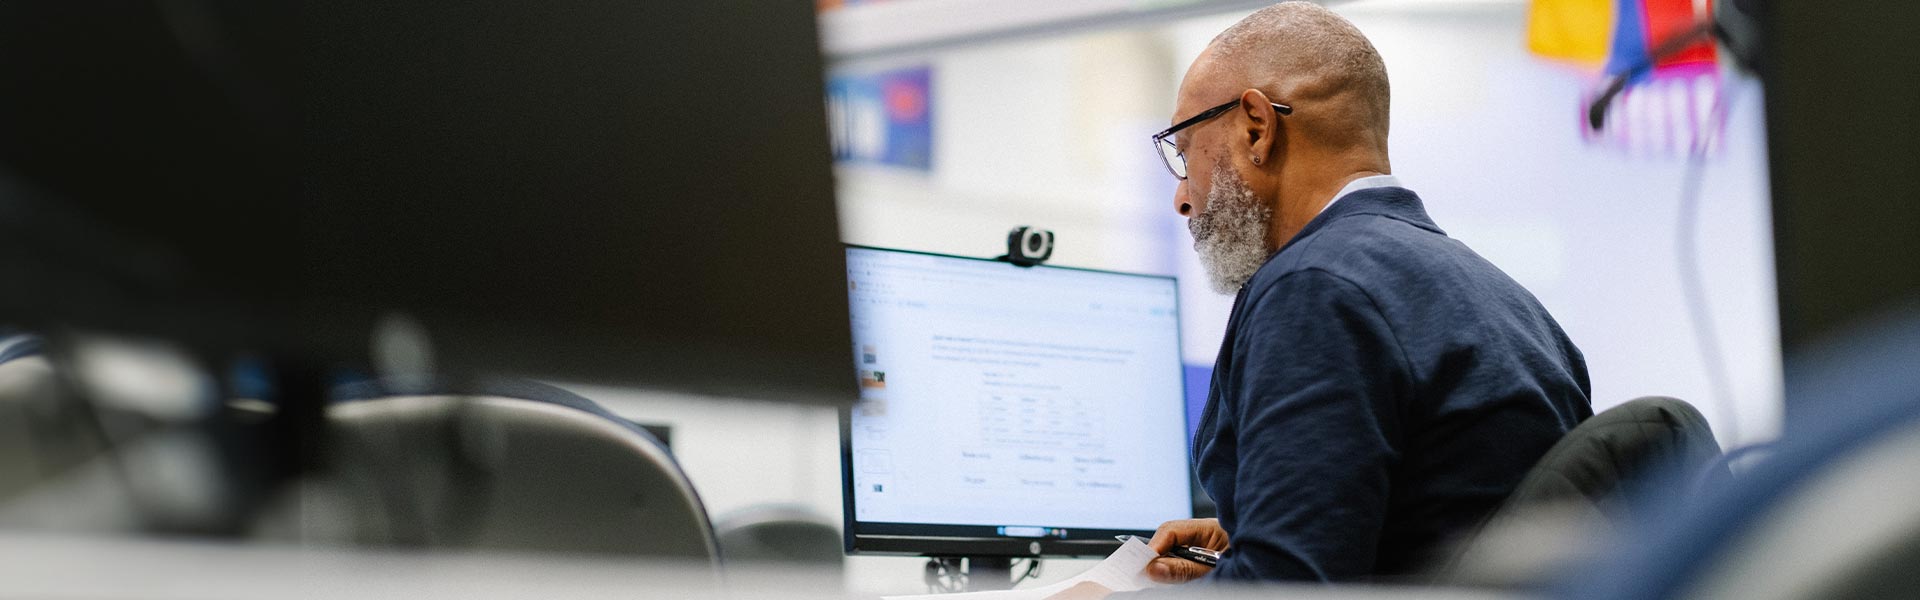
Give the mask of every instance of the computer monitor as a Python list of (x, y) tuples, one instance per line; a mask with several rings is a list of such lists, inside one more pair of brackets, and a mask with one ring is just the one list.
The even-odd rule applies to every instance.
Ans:
[(849, 553), (981, 557), (1086, 556), (1111, 553), (1118, 534), (1150, 535), (1162, 522), (1193, 516), (1176, 285), (1174, 278), (1052, 266), (1020, 267), (1007, 262), (851, 246), (846, 253), (855, 365), (862, 396), (843, 417), (842, 442), (846, 548)]

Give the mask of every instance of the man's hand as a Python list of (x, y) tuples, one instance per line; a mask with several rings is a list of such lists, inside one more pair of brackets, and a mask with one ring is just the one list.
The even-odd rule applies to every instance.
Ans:
[[(1156, 553), (1167, 554), (1174, 545), (1195, 546), (1224, 552), (1229, 546), (1228, 534), (1220, 527), (1218, 519), (1189, 519), (1170, 521), (1162, 524), (1148, 544)], [(1183, 583), (1202, 577), (1211, 571), (1212, 567), (1182, 558), (1162, 556), (1151, 561), (1146, 568), (1146, 572), (1153, 581), (1172, 584)]]
[(1101, 600), (1111, 594), (1111, 590), (1097, 583), (1089, 581), (1084, 581), (1049, 597), (1045, 600)]

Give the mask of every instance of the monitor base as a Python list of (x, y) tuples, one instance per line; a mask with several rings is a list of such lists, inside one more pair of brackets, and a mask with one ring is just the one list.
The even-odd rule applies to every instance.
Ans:
[(958, 556), (931, 556), (926, 565), (926, 578), (929, 589), (939, 593), (949, 593), (1010, 590), (1016, 582), (1012, 575), (1013, 558), (1004, 556), (991, 557), (985, 556), (962, 557)]
[(966, 592), (1012, 589), (1012, 559), (1008, 557), (968, 557), (966, 561)]

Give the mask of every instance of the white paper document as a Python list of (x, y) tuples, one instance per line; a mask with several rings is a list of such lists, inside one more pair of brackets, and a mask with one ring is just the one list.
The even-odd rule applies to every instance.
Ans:
[(1133, 591), (1164, 585), (1150, 580), (1144, 571), (1147, 564), (1159, 554), (1137, 539), (1130, 539), (1105, 560), (1077, 576), (1043, 587), (1030, 589), (962, 593), (886, 596), (882, 600), (1042, 600), (1084, 581), (1091, 581), (1114, 591)]

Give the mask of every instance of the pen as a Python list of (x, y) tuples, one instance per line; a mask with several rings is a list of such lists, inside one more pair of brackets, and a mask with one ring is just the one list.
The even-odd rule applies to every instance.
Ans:
[[(1170, 550), (1170, 555), (1212, 567), (1217, 565), (1222, 553), (1218, 551), (1200, 547), (1175, 544)], [(1130, 535), (1118, 535), (1114, 538), (1123, 542), (1130, 540), (1138, 540), (1144, 543), (1148, 543), (1146, 539)]]

